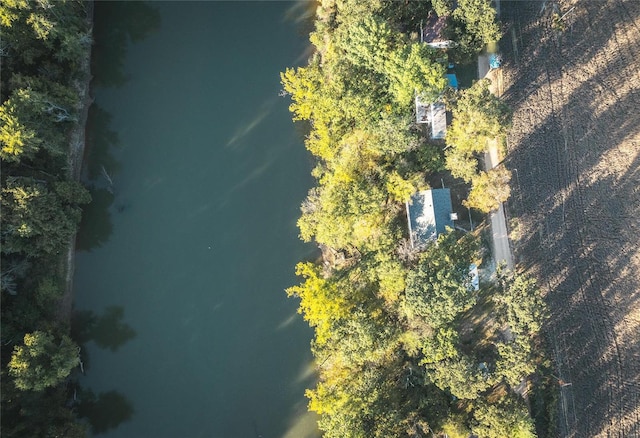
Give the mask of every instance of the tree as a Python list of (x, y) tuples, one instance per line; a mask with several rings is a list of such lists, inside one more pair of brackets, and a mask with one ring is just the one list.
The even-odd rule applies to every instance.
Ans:
[(532, 374), (535, 370), (534, 358), (532, 353), (533, 347), (530, 339), (522, 336), (517, 335), (516, 338), (505, 343), (497, 343), (496, 347), (498, 354), (498, 358), (496, 361), (496, 367), (495, 374), (497, 378), (502, 379), (513, 388), (517, 386), (526, 378)]
[(430, 380), (439, 388), (450, 393), (457, 398), (467, 400), (473, 400), (478, 398), (482, 392), (486, 390), (496, 382), (491, 375), (485, 374), (478, 368), (478, 364), (465, 355), (462, 355), (456, 358), (448, 359), (425, 365), (427, 375)]
[(437, 52), (425, 44), (419, 43), (413, 43), (399, 47), (391, 53), (385, 67), (385, 73), (390, 79), (390, 86), (389, 91), (399, 108), (406, 111), (411, 105), (416, 93), (420, 93), (421, 97), (427, 102), (433, 101), (445, 90), (447, 82), (444, 73), (444, 66), (436, 61)]
[(454, 359), (459, 357), (458, 346), (458, 334), (451, 326), (441, 326), (436, 329), (434, 334), (423, 340), (421, 347), (421, 351), (423, 358), (420, 364), (434, 364), (449, 359)]
[(401, 202), (407, 202), (416, 191), (415, 185), (412, 182), (405, 179), (400, 176), (397, 171), (391, 171), (387, 176), (387, 180), (385, 186), (389, 194), (394, 201)]
[(523, 274), (512, 273), (501, 268), (498, 271), (498, 279), (501, 289), (500, 293), (494, 294), (491, 298), (495, 305), (496, 317), (500, 323), (508, 325), (514, 334), (526, 336), (532, 336), (538, 333), (543, 323), (548, 317), (548, 310), (534, 279), (530, 278)]
[[(455, 51), (462, 55), (463, 58), (467, 58), (479, 52), (485, 45), (500, 40), (500, 29), (496, 21), (496, 11), (491, 5), (491, 0), (457, 0), (457, 6), (451, 11), (451, 18), (448, 28), (448, 32), (453, 40), (458, 43)], [(448, 5), (444, 5), (445, 2), (439, 0), (435, 3), (441, 12), (446, 12)]]
[(19, 14), (20, 10), (27, 9), (29, 5), (27, 0), (4, 0), (0, 5), (0, 24), (6, 28), (10, 28), (14, 22), (19, 18)]
[(74, 105), (77, 99), (69, 88), (36, 78), (14, 75), (11, 80), (13, 86), (26, 86), (14, 89), (10, 97), (0, 108), (0, 142), (2, 146), (0, 157), (4, 160), (16, 162), (26, 158), (32, 158), (42, 148), (52, 155), (59, 156), (65, 153), (67, 147), (63, 129), (56, 125), (62, 122), (76, 122), (77, 118), (74, 112)]
[(25, 158), (30, 158), (34, 156), (42, 144), (42, 140), (38, 137), (34, 129), (25, 126), (20, 109), (20, 96), (19, 92), (15, 98), (11, 98), (4, 102), (0, 108), (0, 158), (8, 162), (17, 162)]
[(488, 170), (488, 172), (481, 172), (472, 178), (472, 187), (467, 200), (463, 202), (467, 207), (477, 209), (484, 213), (487, 213), (498, 208), (502, 202), (504, 202), (510, 197), (510, 190), (509, 183), (511, 176), (511, 172), (504, 167), (499, 167)]
[(385, 21), (376, 16), (370, 15), (349, 26), (341, 26), (337, 32), (336, 44), (344, 51), (344, 56), (354, 65), (363, 67), (384, 74), (390, 53), (395, 49), (399, 42), (399, 35), (393, 31)]
[(344, 50), (346, 58), (353, 64), (373, 71), (381, 75), (381, 79), (388, 83), (388, 91), (398, 109), (404, 111), (408, 109), (415, 95), (416, 91), (421, 93), (427, 99), (432, 99), (438, 96), (445, 88), (444, 67), (435, 61), (437, 52), (428, 46), (417, 43), (407, 43), (396, 33), (392, 31), (389, 25), (378, 17), (369, 17), (352, 26), (342, 28), (336, 43)]
[(461, 149), (455, 147), (451, 147), (445, 153), (445, 165), (454, 177), (463, 179), (467, 183), (471, 182), (475, 175), (476, 175), (478, 164), (477, 160), (469, 153)]
[(50, 438), (58, 437), (71, 438), (85, 438), (88, 432), (86, 425), (78, 423), (74, 408), (68, 406), (69, 394), (67, 385), (61, 385), (42, 391), (26, 391), (16, 388), (12, 379), (3, 374), (1, 395), (2, 417), (2, 438), (11, 438), (35, 437)]
[(79, 204), (90, 202), (90, 195), (80, 184), (72, 181), (54, 183), (49, 185), (31, 178), (17, 177), (9, 177), (2, 192), (2, 196), (4, 239), (2, 251), (6, 253), (21, 253), (31, 257), (53, 254), (68, 244), (70, 238), (75, 231), (80, 219), (80, 211)]
[(547, 309), (534, 280), (523, 275), (506, 271), (500, 267), (498, 271), (499, 292), (492, 295), (491, 299), (495, 306), (494, 311), (496, 319), (509, 334), (508, 338), (505, 342), (496, 344), (498, 355), (496, 363), (496, 373), (513, 387), (518, 385), (523, 379), (532, 374), (535, 370), (533, 337), (539, 333), (541, 327), (548, 315)]
[(410, 323), (415, 319), (426, 321), (431, 327), (436, 328), (451, 322), (468, 309), (475, 303), (476, 298), (470, 285), (469, 266), (475, 258), (478, 247), (478, 242), (472, 235), (466, 235), (459, 239), (457, 233), (451, 231), (439, 237), (437, 245), (430, 245), (421, 257), (416, 270), (410, 272), (407, 277), (407, 285), (405, 294), (404, 311)]
[(287, 68), (284, 73), (281, 73), (281, 81), (285, 92), (290, 95), (293, 102), (289, 107), (290, 112), (294, 115), (294, 120), (307, 120), (319, 118), (320, 110), (325, 106), (320, 104), (323, 98), (322, 94), (320, 90), (322, 86), (322, 77), (320, 68), (318, 62), (314, 62), (305, 67), (299, 67), (295, 69)]
[(515, 438), (533, 438), (536, 436), (533, 423), (529, 416), (528, 412), (522, 401), (511, 398), (507, 398), (496, 404), (490, 404), (485, 401), (480, 401), (474, 406), (472, 430), (473, 434), (481, 438), (502, 438), (506, 437)]
[(446, 143), (462, 152), (469, 153), (484, 152), (487, 147), (487, 141), (504, 135), (508, 127), (510, 112), (507, 106), (497, 97), (489, 91), (490, 80), (483, 79), (474, 83), (472, 87), (460, 93), (458, 98), (453, 107), (453, 120), (446, 134)]
[(431, 0), (432, 7), (434, 12), (440, 17), (445, 17), (451, 14), (453, 7), (453, 0)]
[(286, 290), (288, 296), (295, 296), (300, 298), (300, 306), (298, 312), (303, 314), (305, 320), (309, 322), (310, 326), (315, 327), (315, 344), (320, 345), (325, 344), (331, 335), (333, 326), (336, 321), (346, 317), (350, 309), (349, 303), (341, 297), (339, 291), (333, 283), (321, 277), (320, 268), (310, 263), (299, 263), (296, 267), (296, 275), (304, 277), (305, 281), (301, 285), (291, 287)]
[[(59, 63), (63, 63), (74, 68), (87, 53), (91, 43), (90, 32), (87, 27), (84, 15), (84, 6), (82, 2), (74, 1), (55, 2), (48, 0), (40, 0), (36, 2), (19, 0), (6, 0), (0, 7), (0, 23), (3, 27), (3, 35), (8, 43), (8, 49), (11, 53), (10, 65), (21, 67), (34, 65), (37, 61), (40, 64), (49, 63), (54, 60)], [(56, 79), (64, 80), (64, 76)]]
[(420, 144), (419, 134), (412, 129), (412, 121), (409, 115), (399, 115), (391, 111), (390, 106), (386, 106), (378, 119), (369, 124), (365, 129), (371, 136), (371, 141), (367, 143), (367, 149), (381, 157), (389, 157), (417, 149)]
[(324, 184), (319, 188), (311, 190), (302, 208), (302, 216), (298, 221), (298, 225), (302, 239), (309, 242), (313, 237), (317, 242), (335, 249), (352, 249), (356, 248), (364, 252), (375, 249), (384, 241), (384, 237), (388, 229), (387, 225), (388, 219), (385, 213), (386, 194), (366, 177), (358, 174), (350, 175), (337, 172), (337, 175), (327, 174), (323, 177)]
[(40, 331), (35, 331), (24, 336), (23, 345), (15, 347), (8, 367), (9, 373), (14, 379), (15, 386), (22, 390), (40, 391), (58, 384), (70, 374), (71, 370), (79, 364), (79, 348), (68, 336), (63, 335), (57, 343), (53, 335)]

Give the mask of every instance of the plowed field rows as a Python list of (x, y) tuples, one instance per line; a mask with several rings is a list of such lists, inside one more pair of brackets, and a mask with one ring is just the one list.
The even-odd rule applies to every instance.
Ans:
[[(537, 277), (545, 292), (552, 316), (545, 330), (555, 354), (560, 393), (559, 432), (566, 437), (640, 437), (640, 0), (563, 0), (559, 2), (522, 1), (502, 3), (502, 16), (507, 27), (505, 42), (500, 46), (505, 59), (504, 78), (505, 98), (515, 111), (513, 125), (508, 141), (507, 166), (514, 172), (512, 197), (508, 205), (516, 260)], [(555, 24), (552, 15), (554, 11), (565, 18)]]

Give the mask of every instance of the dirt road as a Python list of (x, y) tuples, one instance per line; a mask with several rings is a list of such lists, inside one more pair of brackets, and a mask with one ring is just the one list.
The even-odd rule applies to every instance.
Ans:
[[(492, 243), (493, 257), (496, 264), (504, 262), (506, 269), (514, 269), (512, 253), (510, 246), (508, 231), (505, 213), (503, 204), (496, 210), (492, 211), (489, 215), (489, 219), (492, 235)], [(498, 146), (496, 141), (490, 142), (488, 151), (485, 155), (485, 170), (491, 169), (497, 166), (500, 161), (498, 155)]]
[[(496, 265), (504, 262), (506, 269), (514, 269), (514, 264), (510, 245), (506, 218), (503, 204), (496, 210), (492, 211), (489, 215), (489, 221), (492, 234), (492, 255)], [(497, 70), (489, 71), (489, 60), (488, 55), (483, 54), (478, 57), (478, 78), (488, 78), (491, 82), (490, 91), (497, 96), (501, 96), (502, 92), (502, 72)], [(500, 163), (498, 147), (497, 141), (491, 141), (488, 146), (488, 150), (485, 154), (484, 164), (486, 171), (495, 167)]]
[(510, 133), (507, 167), (517, 173), (508, 207), (520, 237), (513, 242), (517, 262), (539, 279), (553, 316), (545, 329), (556, 359), (557, 374), (565, 385), (560, 387), (559, 435), (565, 437), (640, 437), (640, 2), (633, 0), (568, 0), (557, 3), (533, 1), (502, 2), (502, 16), (507, 26), (507, 37), (503, 43), (505, 101), (514, 109), (513, 127)]

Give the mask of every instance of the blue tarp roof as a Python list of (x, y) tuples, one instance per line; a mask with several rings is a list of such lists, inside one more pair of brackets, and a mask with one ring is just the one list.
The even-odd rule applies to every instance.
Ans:
[(450, 190), (446, 188), (444, 189), (438, 189), (421, 191), (412, 196), (409, 202), (407, 202), (407, 213), (412, 246), (419, 247), (427, 243), (436, 239), (438, 235), (444, 232), (448, 226), (453, 228), (454, 224), (450, 216), (452, 209)]

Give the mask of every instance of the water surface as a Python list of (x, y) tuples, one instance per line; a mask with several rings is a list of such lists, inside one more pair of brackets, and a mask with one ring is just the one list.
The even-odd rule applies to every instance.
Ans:
[[(96, 105), (89, 133), (91, 141), (87, 176), (99, 188), (82, 230), (76, 259), (75, 300), (86, 367), (84, 413), (90, 417), (96, 432), (109, 437), (316, 437), (315, 418), (306, 412), (305, 388), (313, 385), (309, 347), (311, 332), (296, 311), (297, 301), (286, 298), (283, 290), (297, 281), (292, 271), (296, 262), (314, 257), (314, 248), (298, 241), (295, 224), (302, 200), (311, 184), (309, 158), (287, 110), (288, 101), (279, 96), (279, 71), (303, 60), (307, 42), (297, 23), (288, 16), (301, 10), (292, 2), (171, 2), (118, 4), (109, 2), (96, 4), (96, 58)], [(117, 31), (147, 24), (150, 30), (129, 43)], [(154, 23), (145, 7), (155, 10), (159, 20)], [(109, 54), (105, 47), (127, 50)]]

